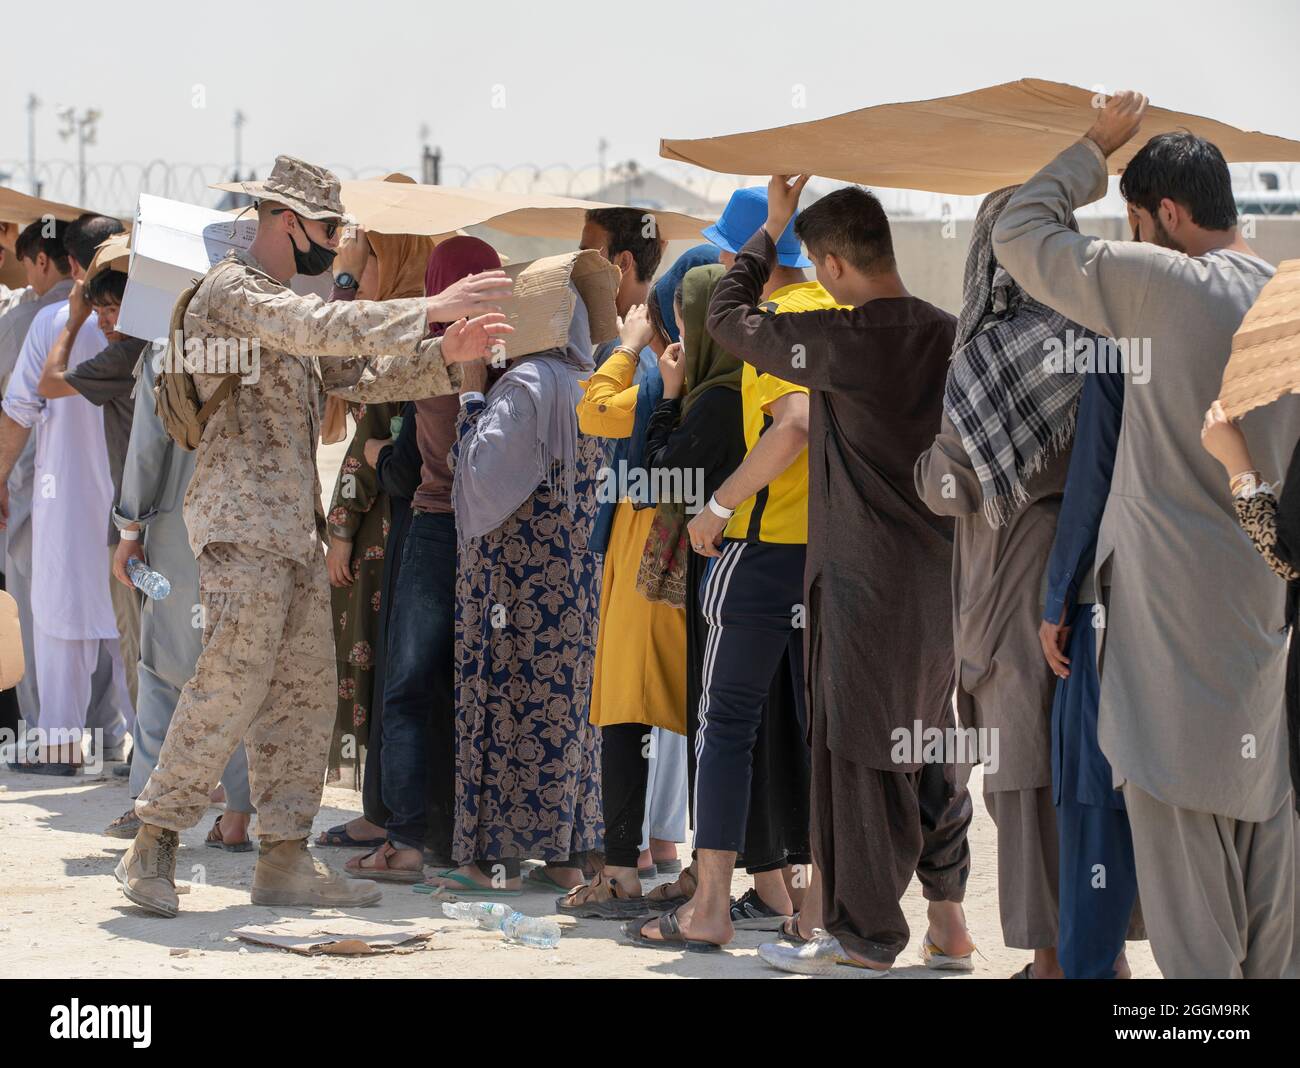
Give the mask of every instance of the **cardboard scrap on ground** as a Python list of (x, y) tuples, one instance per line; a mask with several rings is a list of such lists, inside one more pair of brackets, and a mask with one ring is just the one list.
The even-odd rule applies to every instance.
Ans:
[[(662, 139), (659, 155), (725, 174), (754, 175), (810, 173), (822, 177), (880, 187), (895, 187), (965, 195), (980, 194), (1022, 182), (1085, 133), (1095, 118), (1098, 94), (1076, 86), (1037, 79), (1024, 79), (947, 97), (879, 105), (821, 119), (757, 131), (697, 139)], [(1109, 157), (1111, 173), (1118, 173), (1151, 136), (1184, 128), (1217, 144), (1229, 162), (1300, 162), (1300, 141), (1244, 130), (1217, 121), (1152, 105), (1137, 136)]]
[(1255, 408), (1272, 402), (1289, 393), (1300, 392), (1300, 259), (1281, 262), (1275, 276), (1264, 287), (1234, 334), (1230, 356), (1224, 371), (1219, 400), (1227, 416), (1234, 420)]
[(331, 918), (314, 918), (288, 919), (272, 924), (244, 926), (233, 930), (232, 934), (249, 943), (282, 949), (302, 955), (371, 955), (419, 948), (433, 936), (434, 928), (405, 923), (378, 923), (345, 917)]

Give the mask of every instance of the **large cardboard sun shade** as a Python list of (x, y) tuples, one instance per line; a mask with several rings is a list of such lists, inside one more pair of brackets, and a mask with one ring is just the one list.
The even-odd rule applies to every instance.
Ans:
[(512, 358), (565, 346), (574, 309), (571, 281), (585, 304), (589, 320), (592, 345), (597, 345), (612, 339), (619, 333), (615, 297), (619, 282), (619, 270), (594, 249), (541, 258), (506, 269), (515, 282), (512, 295), (500, 304), (515, 332), (507, 337), (504, 346), (507, 357)]
[[(1077, 86), (1036, 79), (1024, 79), (952, 96), (879, 105), (831, 117), (764, 130), (691, 140), (662, 139), (659, 154), (713, 171), (734, 175), (809, 174), (878, 187), (896, 187), (966, 195), (981, 194), (1024, 181), (1088, 130), (1096, 115), (1096, 94)], [(1152, 135), (1186, 129), (1215, 143), (1229, 162), (1300, 161), (1300, 141), (1240, 129), (1208, 118), (1150, 106), (1137, 136), (1110, 156), (1110, 173), (1118, 173)]]
[(49, 217), (64, 221), (71, 221), (83, 213), (83, 209), (73, 206), (36, 197), (8, 188), (0, 187), (0, 222), (12, 222), (24, 226), (40, 218)]
[[(363, 228), (384, 233), (402, 233), (440, 237), (468, 227), (484, 224), (513, 235), (578, 240), (587, 210), (621, 205), (543, 194), (522, 194), (493, 190), (397, 183), (380, 180), (342, 181), (342, 200), (347, 211)], [(681, 213), (644, 208), (646, 226), (654, 226), (663, 240), (695, 240), (712, 220)]]
[(1299, 259), (1284, 261), (1259, 295), (1234, 334), (1230, 356), (1224, 372), (1219, 399), (1228, 418), (1236, 419), (1253, 409), (1270, 403), (1287, 394), (1300, 392), (1300, 263)]

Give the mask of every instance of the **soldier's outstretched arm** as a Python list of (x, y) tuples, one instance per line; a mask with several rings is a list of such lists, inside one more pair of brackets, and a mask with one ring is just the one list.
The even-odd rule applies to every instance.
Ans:
[(419, 297), (380, 302), (373, 301), (327, 302), (314, 295), (300, 296), (268, 279), (264, 280), (247, 272), (230, 271), (217, 281), (206, 308), (207, 319), (222, 326), (231, 336), (258, 339), (263, 350), (272, 349), (309, 357), (349, 357), (415, 353), (426, 332), (428, 298)]

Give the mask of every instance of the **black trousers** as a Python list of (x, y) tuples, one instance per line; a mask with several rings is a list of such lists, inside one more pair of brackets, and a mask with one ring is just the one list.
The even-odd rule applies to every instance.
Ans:
[(648, 784), (649, 750), (652, 727), (637, 723), (607, 725), (601, 729), (602, 759), (602, 799), (605, 824), (605, 858), (608, 865), (635, 868), (638, 862)]
[[(696, 741), (695, 848), (739, 852), (745, 849), (753, 772), (753, 751), (763, 719), (764, 706), (773, 680), (785, 656), (795, 673), (796, 702), (803, 700), (801, 611), (805, 546), (727, 541), (707, 571), (701, 593), (702, 608), (710, 630), (704, 661), (698, 733)], [(807, 760), (806, 747), (800, 746), (785, 759)]]

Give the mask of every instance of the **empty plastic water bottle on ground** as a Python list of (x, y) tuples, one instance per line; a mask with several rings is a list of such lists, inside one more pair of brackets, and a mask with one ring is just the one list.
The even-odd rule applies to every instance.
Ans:
[(155, 600), (160, 600), (168, 596), (171, 591), (170, 582), (164, 575), (150, 568), (139, 557), (133, 557), (128, 560), (126, 567), (127, 574), (133, 584), (147, 596)]
[(504, 920), (501, 929), (506, 938), (518, 943), (536, 948), (553, 948), (559, 943), (561, 936), (561, 929), (555, 921), (545, 918), (528, 916), (513, 910)]
[(486, 929), (499, 930), (511, 911), (504, 903), (485, 901), (458, 901), (442, 903), (443, 915), (454, 920), (475, 922), (478, 926)]

